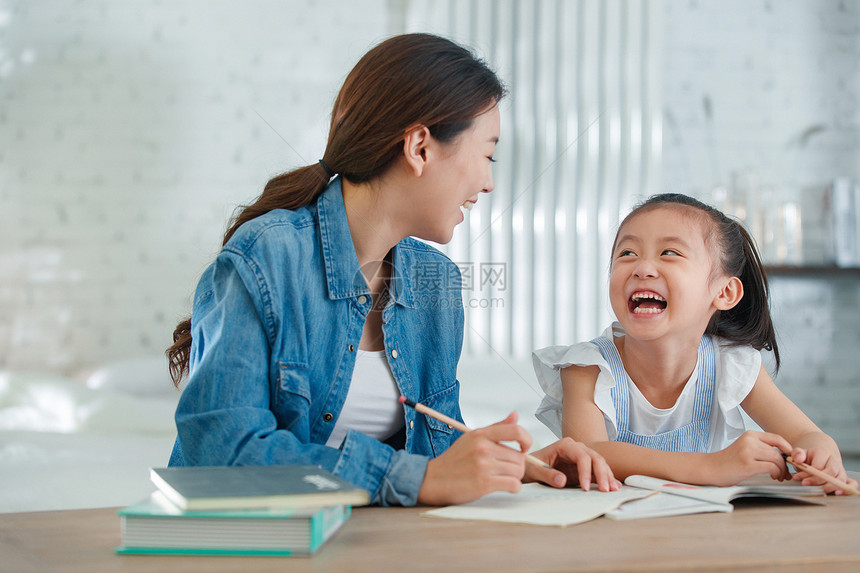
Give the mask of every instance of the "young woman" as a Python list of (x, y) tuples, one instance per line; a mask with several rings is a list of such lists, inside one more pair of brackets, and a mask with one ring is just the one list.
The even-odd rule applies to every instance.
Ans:
[[(225, 235), (223, 249), (201, 278), (194, 297), (192, 318), (178, 325), (168, 354), (175, 383), (188, 373), (188, 382), (176, 410), (177, 437), (171, 465), (317, 464), (367, 489), (376, 504), (445, 504), (469, 501), (492, 491), (517, 491), (526, 472), (524, 453), (532, 441), (513, 413), (499, 423), (460, 436), (451, 428), (403, 407), (398, 401), (400, 394), (460, 420), (456, 372), (464, 329), (461, 292), (442, 288), (436, 276), (457, 276), (457, 267), (441, 253), (411, 236), (445, 244), (480, 194), (493, 191), (492, 161), (500, 132), (498, 104), (505, 90), (493, 72), (465, 48), (435, 35), (411, 34), (390, 38), (367, 53), (348, 75), (334, 105), (326, 151), (319, 162), (273, 178), (255, 202), (241, 210)], [(571, 440), (563, 440), (535, 453), (588, 487), (593, 477), (603, 491), (619, 487), (601, 456)], [(569, 475), (559, 470), (529, 465), (527, 477), (563, 487)], [(521, 452), (501, 442), (518, 442)]]
[[(602, 454), (619, 477), (641, 474), (694, 484), (731, 485), (755, 474), (768, 473), (776, 480), (789, 477), (782, 453), (806, 463), (856, 487), (856, 481), (848, 480), (836, 443), (780, 392), (762, 364), (760, 349), (772, 350), (779, 367), (779, 353), (770, 313), (766, 275), (752, 239), (743, 227), (715, 209), (684, 195), (666, 194), (652, 197), (629, 214), (621, 224), (613, 246), (608, 296), (618, 322), (595, 340), (568, 347), (551, 347), (534, 352), (535, 369), (546, 395), (536, 415), (558, 434), (581, 440)], [(829, 483), (802, 471), (793, 476), (805, 485), (823, 485), (826, 491), (841, 493)], [(766, 432), (744, 432), (741, 408)]]

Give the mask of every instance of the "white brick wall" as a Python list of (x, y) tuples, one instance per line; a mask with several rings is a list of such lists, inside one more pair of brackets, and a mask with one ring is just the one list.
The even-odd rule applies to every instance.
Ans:
[(775, 322), (782, 359), (782, 365), (776, 380), (781, 389), (794, 401), (823, 429), (832, 435), (844, 450), (860, 455), (860, 382), (858, 384), (860, 333), (860, 273), (844, 275), (804, 276), (779, 276), (771, 278)]
[(762, 184), (802, 187), (822, 185), (838, 175), (860, 178), (860, 2), (832, 0), (770, 0), (674, 1), (665, 1), (664, 134), (664, 181), (669, 190), (705, 194), (718, 185), (731, 185), (733, 173), (751, 169)]
[(104, 0), (31, 2), (18, 0), (0, 3), (0, 368), (77, 372), (108, 360), (163, 351), (177, 320), (189, 310), (190, 296), (199, 273), (215, 254), (232, 207), (255, 197), (270, 176), (306, 161), (316, 161), (324, 146), (328, 117), (340, 81), (367, 48), (390, 32), (386, 0), (337, 2), (255, 1), (240, 8), (235, 3), (194, 1), (117, 3)]

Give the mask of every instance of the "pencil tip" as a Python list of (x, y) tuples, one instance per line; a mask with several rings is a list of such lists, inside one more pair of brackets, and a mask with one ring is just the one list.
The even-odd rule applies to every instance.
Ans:
[(406, 397), (402, 395), (398, 399), (400, 403), (403, 404), (406, 402)]

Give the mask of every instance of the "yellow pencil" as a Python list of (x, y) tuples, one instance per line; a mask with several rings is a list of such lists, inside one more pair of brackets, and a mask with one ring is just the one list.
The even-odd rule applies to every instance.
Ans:
[(785, 456), (786, 461), (796, 467), (798, 470), (807, 472), (828, 482), (840, 489), (844, 492), (853, 495), (860, 495), (860, 491), (852, 487), (848, 484), (829, 475), (824, 472), (805, 463), (795, 461), (789, 456)]
[[(407, 399), (405, 396), (400, 396), (399, 401), (404, 404), (413, 408), (417, 411), (421, 413), (436, 419), (454, 428), (463, 433), (469, 432), (472, 430), (462, 423), (420, 403), (417, 403)], [(530, 454), (526, 454), (526, 460), (531, 463), (548, 468), (552, 468), (552, 466)]]

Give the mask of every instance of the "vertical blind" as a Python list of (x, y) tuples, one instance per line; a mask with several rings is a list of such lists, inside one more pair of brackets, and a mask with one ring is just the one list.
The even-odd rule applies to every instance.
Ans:
[(501, 108), (502, 133), (495, 157), (495, 192), (482, 196), (448, 245), (439, 245), (461, 268), (466, 320), (464, 355), (526, 356), (534, 348), (554, 344), (567, 344), (597, 336), (612, 318), (606, 291), (611, 244), (619, 219), (637, 200), (658, 191), (661, 144), (659, 9), (654, 0), (450, 0), (446, 2), (399, 2), (405, 27), (409, 31), (434, 31), (470, 46), (496, 70), (510, 91)]

